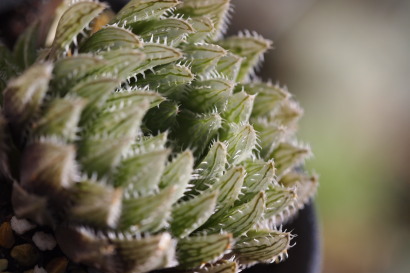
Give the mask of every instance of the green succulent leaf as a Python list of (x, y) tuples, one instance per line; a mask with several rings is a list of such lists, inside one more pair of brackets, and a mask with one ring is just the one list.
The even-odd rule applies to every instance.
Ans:
[(303, 113), (303, 111), (300, 107), (299, 104), (294, 101), (290, 100), (285, 100), (284, 102), (280, 104), (279, 109), (278, 111), (273, 112), (271, 116), (268, 117), (268, 120), (273, 120), (279, 124), (286, 127), (289, 130), (294, 130), (297, 122)]
[(220, 58), (215, 68), (217, 72), (226, 77), (231, 81), (235, 81), (238, 76), (238, 75), (241, 65), (243, 58), (231, 53), (228, 50), (228, 53), (224, 56)]
[(49, 55), (52, 60), (56, 58), (65, 51), (68, 51), (68, 48), (72, 42), (76, 43), (75, 40), (77, 35), (99, 14), (105, 9), (107, 8), (106, 4), (98, 2), (88, 1), (80, 1), (70, 6), (64, 13), (60, 19), (56, 31), (54, 40), (52, 45), (50, 51)]
[(243, 58), (240, 69), (238, 74), (237, 81), (241, 82), (249, 80), (250, 76), (253, 76), (255, 67), (259, 64), (263, 57), (263, 55), (271, 46), (272, 42), (261, 37), (255, 34), (251, 35), (250, 33), (242, 34), (241, 33), (237, 36), (229, 37), (219, 42), (222, 47), (239, 56)]
[(72, 204), (68, 210), (68, 216), (73, 223), (86, 224), (99, 228), (115, 228), (121, 213), (122, 195), (122, 189), (115, 189), (103, 183), (90, 180), (87, 180), (74, 184), (70, 191), (70, 199)]
[(226, 121), (239, 124), (241, 123), (245, 123), (249, 122), (249, 119), (252, 112), (253, 104), (254, 106), (255, 95), (248, 95), (246, 92), (242, 91), (241, 92), (233, 94), (228, 101), (226, 109), (222, 114), (222, 116)]
[(217, 259), (222, 256), (229, 247), (232, 242), (232, 235), (228, 233), (223, 234), (201, 235), (195, 235), (178, 240), (176, 254), (181, 268), (191, 268), (198, 267), (203, 264), (209, 261), (213, 261)]
[(81, 140), (78, 144), (78, 151), (77, 156), (81, 163), (84, 172), (90, 175), (96, 174), (101, 177), (112, 174), (115, 168), (120, 162), (121, 156), (131, 144), (134, 138), (126, 137), (116, 137), (114, 142), (113, 138), (102, 136), (92, 136)]
[(267, 187), (273, 183), (277, 183), (274, 178), (275, 176), (275, 169), (274, 162), (271, 160), (267, 162), (260, 160), (246, 160), (243, 164), (247, 173), (243, 185), (243, 189), (241, 193), (244, 195), (240, 197), (239, 203), (243, 203), (248, 201), (254, 197), (258, 193), (267, 189)]
[(311, 200), (315, 194), (317, 190), (318, 184), (318, 177), (316, 174), (310, 175), (305, 173), (295, 172), (290, 172), (283, 176), (279, 182), (282, 185), (288, 188), (296, 188), (296, 192), (297, 196), (296, 204), (298, 208), (301, 208)]
[(175, 193), (173, 196), (173, 202), (175, 202), (182, 197), (186, 189), (191, 178), (191, 175), (193, 171), (194, 158), (191, 151), (187, 150), (187, 151), (181, 153), (167, 165), (164, 172), (159, 185), (161, 189), (162, 188), (172, 186), (176, 186)]
[(189, 148), (193, 148), (195, 156), (201, 155), (208, 146), (212, 139), (216, 136), (218, 131), (221, 126), (222, 120), (219, 114), (215, 113), (205, 114), (195, 114), (189, 111), (181, 111), (177, 118), (177, 125), (173, 129), (170, 137), (178, 142), (176, 144), (182, 149)]
[(89, 127), (85, 129), (84, 135), (106, 135), (112, 137), (116, 137), (118, 136), (134, 138), (137, 136), (139, 130), (139, 126), (145, 113), (148, 109), (149, 105), (145, 100), (138, 103), (130, 103), (130, 105), (124, 105), (121, 107), (116, 107), (114, 106), (107, 108), (100, 112), (98, 116)]
[(142, 63), (146, 61), (146, 55), (141, 51), (136, 49), (126, 48), (117, 49), (103, 52), (99, 53), (108, 63), (96, 71), (95, 74), (104, 76), (105, 75), (115, 75), (120, 83), (127, 79), (135, 75), (134, 70), (138, 68)]
[(100, 30), (93, 34), (81, 45), (80, 50), (82, 52), (97, 52), (101, 50), (111, 50), (121, 48), (128, 48), (133, 49), (141, 47), (142, 43), (138, 37), (133, 33), (129, 30), (113, 25), (104, 27)]
[(225, 171), (226, 166), (227, 162), (227, 150), (226, 146), (223, 142), (216, 141), (212, 145), (208, 152), (202, 161), (198, 165), (195, 169), (195, 177), (193, 181), (192, 192), (199, 192), (205, 190), (211, 186), (218, 181)]
[(273, 151), (269, 157), (274, 159), (277, 170), (277, 176), (280, 177), (293, 168), (300, 164), (304, 162), (305, 159), (311, 156), (311, 151), (309, 147), (305, 145), (294, 143), (294, 144), (286, 142), (282, 142)]
[(243, 234), (253, 227), (261, 218), (265, 209), (265, 202), (266, 198), (264, 192), (260, 192), (255, 196), (248, 202), (231, 208), (219, 218), (217, 222), (213, 223), (211, 227), (205, 229), (211, 232), (218, 232), (222, 230), (232, 233), (235, 238)]
[(78, 54), (80, 55), (66, 57), (58, 60), (55, 64), (53, 71), (52, 88), (50, 91), (56, 94), (64, 95), (75, 85), (81, 80), (90, 75), (100, 68), (109, 64), (99, 56), (95, 56), (88, 54)]
[(184, 52), (186, 56), (187, 61), (191, 63), (191, 68), (192, 72), (205, 74), (214, 68), (222, 56), (223, 57), (228, 53), (223, 48), (217, 45), (205, 43), (195, 43), (185, 47)]
[(269, 160), (271, 152), (282, 142), (284, 141), (289, 132), (286, 127), (276, 124), (278, 123), (272, 122), (270, 123), (267, 119), (261, 118), (257, 118), (259, 119), (253, 121), (253, 126), (258, 133), (258, 136), (260, 148), (260, 156), (266, 160)]
[(203, 273), (234, 273), (238, 272), (238, 265), (235, 261), (220, 260), (212, 264), (208, 264), (204, 266), (204, 267), (197, 270), (196, 272)]
[(67, 97), (65, 98), (59, 98), (54, 100), (49, 103), (42, 117), (31, 125), (32, 135), (34, 138), (45, 137), (51, 137), (53, 136), (59, 138), (68, 142), (72, 142), (76, 139), (78, 131), (78, 123), (80, 119), (81, 113), (86, 103), (84, 99)]
[(194, 75), (188, 67), (180, 64), (172, 63), (167, 65), (161, 66), (153, 71), (153, 73), (149, 73), (145, 75), (145, 78), (138, 79), (137, 85), (142, 87), (143, 86), (149, 86), (150, 89), (155, 90), (168, 97), (174, 98), (178, 97), (183, 90), (183, 85), (188, 84), (194, 79)]
[(39, 33), (39, 29), (40, 23), (36, 22), (27, 28), (24, 32), (18, 39), (14, 47), (13, 52), (14, 57), (19, 67), (23, 70), (27, 68), (32, 65), (35, 61), (37, 57), (37, 42)]
[(182, 56), (182, 54), (179, 49), (173, 47), (158, 43), (150, 42), (146, 42), (141, 50), (145, 54), (145, 58), (143, 62), (133, 70), (134, 75), (140, 74), (144, 74), (144, 71), (148, 70), (160, 65), (168, 64), (175, 61), (179, 60)]
[(186, 20), (179, 18), (163, 18), (159, 20), (157, 19), (146, 21), (140, 21), (136, 23), (131, 25), (133, 31), (143, 38), (144, 40), (148, 40), (152, 37), (156, 40), (163, 43), (169, 43), (175, 46), (186, 39), (186, 36), (194, 31), (192, 27)]
[(56, 230), (55, 235), (59, 246), (66, 255), (75, 263), (84, 263), (101, 269), (107, 272), (117, 272), (118, 265), (115, 258), (115, 246), (106, 237), (96, 234), (90, 229), (82, 227), (74, 227), (61, 225)]
[(186, 88), (187, 92), (182, 100), (182, 101), (187, 108), (194, 112), (200, 113), (204, 113), (209, 112), (213, 110), (220, 112), (225, 110), (226, 104), (229, 97), (231, 96), (234, 85), (234, 83), (228, 80), (221, 78), (211, 78), (209, 79), (199, 80), (193, 81), (191, 85)]
[(101, 77), (95, 78), (87, 79), (76, 84), (68, 93), (69, 96), (77, 96), (83, 98), (87, 103), (83, 110), (82, 115), (80, 122), (82, 125), (87, 121), (96, 116), (95, 115), (95, 111), (101, 108), (111, 92), (118, 86), (118, 79), (111, 77)]
[(21, 131), (27, 123), (30, 120), (39, 113), (41, 105), (48, 89), (48, 84), (51, 78), (52, 67), (52, 63), (40, 63), (30, 67), (23, 74), (9, 82), (6, 88), (3, 92), (4, 115), (9, 120), (16, 131)]
[(157, 231), (165, 225), (171, 214), (171, 207), (174, 201), (177, 187), (175, 186), (170, 186), (160, 191), (158, 194), (153, 194), (136, 198), (127, 198), (123, 200), (123, 207), (119, 223), (120, 229), (126, 229), (131, 228), (139, 231), (140, 232), (148, 231), (153, 232)]
[(213, 23), (211, 19), (207, 16), (201, 16), (197, 17), (191, 17), (189, 18), (189, 22), (193, 28), (194, 32), (188, 36), (187, 41), (189, 43), (199, 43), (203, 42), (209, 38), (216, 31)]
[(241, 91), (245, 90), (248, 94), (252, 94), (257, 95), (255, 99), (252, 115), (253, 117), (257, 117), (268, 116), (272, 112), (284, 101), (290, 98), (290, 93), (285, 89), (277, 85), (272, 85), (271, 83), (259, 82), (250, 82), (252, 83), (240, 84), (236, 86), (235, 91)]
[(265, 190), (266, 196), (266, 208), (264, 218), (269, 220), (273, 220), (274, 223), (281, 220), (290, 213), (290, 210), (294, 204), (297, 198), (296, 191), (294, 188), (288, 188), (278, 185), (270, 185), (266, 191)]
[(21, 162), (22, 170), (20, 177), (20, 185), (28, 191), (40, 195), (50, 195), (70, 186), (73, 182), (72, 180), (75, 173), (75, 146), (64, 144), (52, 139), (43, 139), (39, 141), (30, 143), (26, 148), (22, 156)]
[(165, 99), (159, 93), (143, 90), (136, 88), (132, 89), (121, 89), (116, 92), (110, 94), (104, 105), (104, 106), (108, 108), (113, 107), (118, 109), (118, 111), (122, 111), (121, 108), (131, 106), (142, 110), (144, 104), (148, 103), (150, 109), (151, 108), (155, 107), (161, 104)]
[(164, 171), (166, 162), (170, 152), (168, 149), (162, 149), (149, 152), (143, 152), (133, 155), (128, 156), (124, 159), (121, 162), (118, 166), (114, 176), (115, 186), (126, 188), (130, 192), (138, 193), (143, 195), (151, 192), (158, 187), (161, 177)]
[(116, 272), (148, 272), (152, 270), (167, 267), (174, 258), (175, 244), (169, 233), (163, 233), (142, 238), (134, 238), (130, 236), (122, 239), (111, 239), (115, 247), (118, 258), (121, 262)]
[(251, 156), (253, 150), (255, 149), (257, 137), (254, 129), (251, 125), (247, 123), (238, 125), (234, 123), (230, 123), (221, 135), (220, 138), (221, 141), (225, 141), (229, 144), (227, 146), (229, 155), (228, 162), (232, 164), (238, 164), (246, 159)]
[(136, 142), (131, 146), (131, 151), (136, 154), (147, 153), (149, 152), (163, 150), (165, 147), (168, 138), (168, 134), (169, 133), (165, 132), (159, 134), (155, 136), (149, 136), (141, 137), (137, 138)]
[(287, 255), (287, 251), (290, 247), (290, 242), (292, 237), (290, 233), (273, 230), (251, 230), (246, 233), (246, 236), (239, 237), (234, 246), (233, 251), (236, 260), (237, 260), (242, 264), (268, 263), (281, 260), (283, 255)]
[(205, 223), (207, 219), (211, 216), (214, 211), (216, 205), (216, 201), (218, 196), (218, 191), (212, 191), (214, 192), (205, 193), (197, 196), (187, 201), (178, 204), (173, 208), (172, 213), (172, 218), (170, 227), (173, 235), (180, 238), (184, 238), (190, 234), (200, 226)]
[(212, 0), (206, 1), (188, 0), (184, 0), (177, 8), (177, 12), (193, 18), (205, 16), (209, 16), (214, 26), (213, 30), (215, 30), (210, 37), (211, 39), (218, 38), (225, 32), (227, 23), (227, 15), (229, 11), (230, 5), (230, 0)]
[(178, 0), (132, 0), (119, 11), (114, 21), (123, 23), (128, 24), (134, 23), (139, 21), (156, 19), (160, 17), (166, 13), (171, 9), (176, 6), (179, 2)]
[(177, 122), (176, 118), (180, 110), (178, 104), (173, 101), (165, 101), (159, 104), (157, 108), (150, 109), (147, 113), (144, 118), (144, 124), (147, 128), (146, 129), (150, 132), (154, 133), (159, 132), (163, 132), (168, 130), (170, 126), (174, 126)]

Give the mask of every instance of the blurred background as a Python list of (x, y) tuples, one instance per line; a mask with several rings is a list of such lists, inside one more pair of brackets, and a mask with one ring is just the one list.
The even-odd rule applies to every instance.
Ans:
[(316, 171), (320, 176), (320, 186), (316, 201), (323, 238), (322, 245), (324, 256), (322, 271), (331, 273), (348, 272), (352, 273), (383, 272), (410, 273), (410, 0), (233, 0), (234, 10), (232, 17), (233, 27), (228, 31), (235, 34), (242, 29), (253, 30), (274, 41), (274, 49), (266, 53), (264, 65), (258, 74), (265, 80), (270, 79), (288, 87), (305, 110), (305, 114), (300, 124), (299, 138), (312, 146), (315, 157), (308, 162), (308, 168)]

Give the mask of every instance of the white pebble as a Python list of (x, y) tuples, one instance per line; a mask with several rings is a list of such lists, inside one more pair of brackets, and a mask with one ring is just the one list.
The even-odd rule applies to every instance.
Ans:
[(44, 232), (39, 231), (34, 234), (32, 238), (33, 241), (38, 248), (43, 251), (48, 250), (52, 250), (56, 246), (56, 242), (53, 236)]
[(25, 219), (18, 219), (17, 217), (13, 216), (11, 219), (11, 226), (14, 231), (18, 234), (21, 235), (32, 229), (36, 227), (36, 225), (32, 223)]
[(47, 273), (47, 272), (43, 267), (39, 267), (37, 264), (34, 268), (34, 273)]

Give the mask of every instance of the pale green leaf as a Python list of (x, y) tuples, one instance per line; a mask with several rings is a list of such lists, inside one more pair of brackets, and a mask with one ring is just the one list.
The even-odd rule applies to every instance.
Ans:
[(209, 112), (213, 110), (217, 110), (219, 112), (224, 111), (226, 107), (227, 99), (231, 96), (234, 85), (232, 81), (227, 80), (223, 78), (209, 78), (211, 79), (197, 80), (193, 81), (186, 89), (187, 91), (182, 100), (184, 106), (194, 112), (199, 113), (204, 113)]
[(273, 151), (270, 156), (275, 162), (277, 170), (276, 175), (280, 177), (293, 168), (303, 163), (305, 159), (309, 158), (312, 154), (310, 149), (308, 146), (296, 143), (281, 142)]
[(89, 1), (82, 1), (74, 4), (67, 9), (60, 19), (57, 27), (55, 36), (49, 55), (53, 60), (65, 51), (63, 50), (67, 51), (69, 46), (80, 32), (99, 14), (107, 7), (104, 3)]
[(158, 194), (154, 194), (137, 198), (127, 198), (123, 200), (123, 207), (119, 223), (120, 229), (126, 229), (131, 228), (143, 233), (144, 231), (155, 232), (164, 226), (170, 218), (172, 205), (175, 198), (176, 188), (175, 186), (170, 186), (160, 191)]
[(174, 93), (179, 93), (184, 90), (181, 86), (185, 84), (189, 84), (194, 78), (194, 75), (188, 67), (186, 66), (174, 63), (172, 63), (167, 65), (161, 66), (152, 73), (147, 73), (144, 78), (139, 78), (136, 84), (141, 87), (145, 86), (149, 86), (150, 89), (159, 91), (159, 92), (167, 97), (177, 98), (179, 94)]
[(192, 191), (197, 192), (202, 191), (213, 185), (223, 174), (225, 170), (227, 162), (227, 150), (226, 146), (223, 142), (215, 141), (204, 158), (195, 169), (195, 177), (192, 181)]
[(190, 44), (183, 48), (186, 55), (186, 59), (192, 64), (191, 71), (197, 74), (204, 73), (208, 72), (214, 68), (220, 59), (222, 57), (226, 55), (227, 51), (221, 47), (217, 45), (205, 43), (197, 43), (193, 44)]
[(232, 233), (234, 237), (238, 237), (253, 227), (261, 218), (265, 209), (265, 200), (266, 198), (264, 192), (260, 192), (252, 199), (248, 202), (234, 207), (230, 209), (215, 223), (210, 227), (205, 229), (211, 232), (218, 232), (222, 230)]
[(229, 98), (226, 109), (222, 114), (222, 116), (226, 121), (234, 123), (244, 123), (249, 122), (249, 119), (252, 112), (253, 104), (255, 99), (255, 95), (250, 95), (243, 91), (236, 93)]
[(158, 150), (149, 152), (145, 152), (129, 156), (122, 160), (117, 169), (114, 175), (115, 185), (125, 188), (127, 191), (134, 192), (141, 194), (146, 194), (157, 188), (164, 170), (170, 151), (167, 149)]
[(40, 63), (32, 66), (24, 72), (20, 76), (9, 81), (7, 86), (3, 93), (3, 110), (5, 116), (13, 126), (13, 130), (19, 131), (23, 130), (28, 121), (38, 114), (44, 98), (48, 89), (48, 85), (51, 78), (52, 64), (50, 63)]
[(174, 197), (173, 202), (175, 202), (182, 197), (187, 187), (190, 180), (193, 169), (194, 158), (191, 151), (187, 150), (187, 151), (181, 153), (167, 165), (164, 172), (160, 182), (160, 188), (166, 188), (164, 187), (174, 186), (176, 187)]
[(248, 80), (250, 76), (254, 75), (254, 69), (259, 63), (262, 59), (263, 55), (271, 46), (271, 41), (265, 39), (259, 36), (255, 35), (246, 34), (246, 35), (239, 34), (238, 36), (229, 37), (223, 40), (218, 42), (222, 47), (243, 58), (240, 69), (238, 74), (237, 81), (242, 82)]
[(71, 204), (67, 211), (69, 219), (74, 223), (83, 224), (87, 224), (97, 228), (115, 228), (121, 212), (122, 196), (122, 189), (115, 189), (112, 187), (102, 183), (90, 180), (86, 180), (75, 184), (69, 191), (69, 197)]
[(290, 233), (272, 230), (251, 230), (247, 232), (246, 236), (242, 236), (238, 238), (233, 247), (233, 251), (236, 260), (243, 264), (266, 263), (271, 263), (276, 261), (280, 261), (283, 259), (283, 255), (287, 255), (287, 251), (290, 247), (290, 242), (292, 237)]
[(192, 27), (186, 20), (178, 18), (164, 18), (159, 20), (157, 19), (146, 21), (141, 21), (131, 25), (133, 32), (138, 34), (142, 38), (145, 40), (149, 40), (152, 36), (153, 39), (162, 43), (166, 42), (171, 44), (176, 47), (180, 42), (185, 40), (186, 36), (194, 31)]
[(270, 185), (266, 191), (265, 190), (266, 196), (266, 210), (264, 216), (265, 219), (271, 220), (275, 223), (282, 222), (285, 216), (289, 216), (290, 210), (294, 205), (297, 198), (296, 191), (294, 188), (287, 188), (282, 186), (276, 185)]
[(82, 44), (80, 48), (80, 52), (94, 52), (107, 49), (112, 50), (122, 48), (128, 48), (133, 49), (141, 47), (142, 43), (138, 37), (133, 33), (127, 29), (112, 25), (104, 27), (100, 30), (93, 34)]
[(184, 238), (190, 234), (205, 222), (211, 216), (214, 211), (218, 194), (218, 191), (212, 191), (214, 192), (204, 193), (193, 198), (187, 201), (179, 203), (173, 208), (172, 213), (172, 218), (170, 227), (173, 235), (180, 238)]
[(176, 140), (178, 145), (181, 149), (192, 148), (194, 151), (195, 156), (201, 155), (208, 146), (211, 141), (217, 134), (218, 130), (221, 126), (222, 120), (219, 114), (215, 113), (205, 114), (195, 114), (189, 111), (182, 111), (177, 117), (177, 126), (174, 126), (170, 136), (171, 138)]
[(28, 27), (24, 32), (18, 39), (15, 45), (13, 50), (13, 54), (18, 65), (23, 70), (27, 68), (34, 63), (37, 57), (37, 43), (39, 35), (39, 27), (40, 25), (38, 21)]
[(220, 257), (228, 250), (232, 241), (232, 234), (223, 234), (201, 235), (196, 235), (184, 238), (179, 240), (177, 246), (177, 250), (176, 254), (181, 267), (186, 268), (193, 268), (218, 259)]
[(158, 107), (150, 109), (146, 114), (144, 118), (144, 125), (147, 127), (143, 129), (145, 129), (152, 133), (163, 132), (167, 131), (170, 128), (176, 124), (176, 118), (180, 110), (178, 104), (172, 101), (167, 100), (158, 105)]
[(258, 193), (267, 189), (267, 187), (273, 183), (277, 183), (274, 178), (275, 176), (275, 167), (274, 162), (270, 160), (270, 161), (266, 162), (262, 160), (248, 160), (243, 163), (247, 173), (247, 175), (244, 180), (242, 194), (244, 195), (240, 197), (239, 203), (243, 203), (248, 201), (254, 197)]
[(187, 39), (187, 42), (192, 43), (199, 43), (203, 42), (211, 36), (216, 31), (214, 27), (214, 25), (212, 21), (209, 17), (205, 16), (202, 16), (198, 17), (193, 17), (189, 18), (189, 22), (192, 26), (194, 30), (194, 33), (190, 34)]
[(255, 148), (256, 144), (256, 133), (254, 129), (251, 125), (247, 123), (238, 125), (239, 124), (231, 123), (226, 126), (227, 127), (221, 135), (220, 138), (221, 141), (225, 141), (229, 144), (227, 146), (229, 155), (228, 162), (232, 164), (237, 164), (243, 161), (251, 156), (252, 152)]
[(229, 80), (234, 81), (236, 80), (240, 69), (243, 58), (231, 53), (232, 52), (228, 52), (226, 55), (220, 58), (215, 68), (217, 72), (223, 75), (229, 79)]
[(151, 20), (159, 17), (177, 5), (180, 2), (177, 0), (133, 0), (128, 2), (117, 14), (116, 18), (113, 20), (116, 22), (120, 22), (124, 23), (129, 24), (140, 21), (147, 20)]
[(111, 174), (119, 163), (122, 155), (131, 144), (134, 138), (126, 137), (118, 137), (114, 139), (109, 137), (91, 136), (93, 137), (88, 137), (80, 141), (78, 145), (78, 151), (77, 153), (84, 172), (90, 175), (92, 174), (96, 174), (100, 177)]
[(78, 123), (83, 109), (86, 103), (84, 99), (65, 97), (67, 98), (56, 99), (52, 100), (48, 105), (43, 115), (31, 125), (32, 136), (36, 137), (47, 136), (55, 136), (69, 142), (75, 141), (78, 130)]
[(215, 30), (210, 38), (214, 39), (218, 39), (225, 32), (227, 25), (227, 15), (229, 11), (230, 5), (230, 0), (210, 0), (206, 1), (188, 0), (183, 0), (177, 8), (177, 12), (193, 18), (197, 17), (208, 16), (212, 20)]

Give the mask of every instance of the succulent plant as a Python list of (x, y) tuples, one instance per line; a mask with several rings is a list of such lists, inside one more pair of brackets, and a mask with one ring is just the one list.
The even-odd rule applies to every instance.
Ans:
[(314, 195), (318, 179), (299, 168), (311, 150), (295, 140), (296, 125), (303, 111), (285, 88), (258, 80), (254, 73), (271, 42), (254, 33), (245, 32), (233, 37), (223, 37), (231, 8), (229, 0), (132, 0), (115, 15), (106, 12), (107, 5), (99, 2), (82, 0), (63, 3), (55, 20), (57, 28), (50, 27), (48, 36), (53, 39), (51, 44), (38, 40), (39, 24), (32, 24), (19, 39), (12, 52), (0, 45), (0, 82), (2, 106), (0, 118), (0, 166), (3, 184), (13, 185), (11, 200), (16, 220), (47, 227), (53, 232), (59, 247), (69, 260), (105, 272), (145, 272), (172, 267), (178, 272), (235, 272), (256, 263), (272, 263), (285, 258), (293, 236), (279, 227), (292, 216)]

